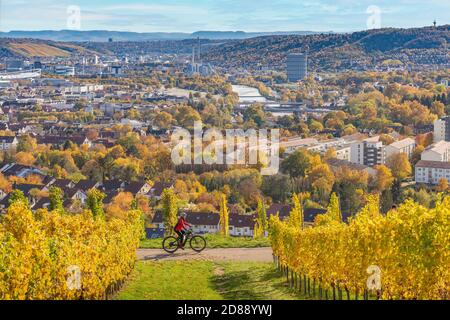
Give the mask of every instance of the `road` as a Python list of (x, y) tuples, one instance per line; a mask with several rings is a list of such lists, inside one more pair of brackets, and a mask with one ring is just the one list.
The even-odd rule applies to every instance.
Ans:
[(137, 254), (139, 260), (158, 261), (183, 260), (197, 260), (220, 261), (231, 261), (254, 262), (272, 262), (273, 260), (271, 248), (228, 248), (226, 249), (206, 249), (200, 253), (196, 253), (190, 249), (180, 250), (173, 254), (169, 254), (161, 249), (138, 249)]

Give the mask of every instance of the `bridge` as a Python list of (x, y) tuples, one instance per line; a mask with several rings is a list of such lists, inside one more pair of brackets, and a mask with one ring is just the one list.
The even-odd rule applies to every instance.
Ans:
[(0, 73), (0, 80), (18, 80), (22, 79), (39, 78), (41, 75), (41, 70), (39, 69), (34, 69), (30, 70), (27, 70), (10, 72), (6, 72)]

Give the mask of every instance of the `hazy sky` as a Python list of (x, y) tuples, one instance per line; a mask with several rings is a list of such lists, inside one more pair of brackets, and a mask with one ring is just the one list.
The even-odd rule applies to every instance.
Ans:
[[(417, 27), (431, 24), (435, 18), (439, 24), (450, 24), (450, 0), (296, 0), (131, 0), (125, 1), (111, 0), (0, 0), (0, 31), (21, 30), (55, 30), (68, 29), (68, 21), (70, 17), (69, 6), (77, 6), (81, 9), (80, 30), (110, 30), (144, 32), (190, 32), (202, 30), (289, 31), (350, 31), (367, 29), (367, 21), (371, 14), (366, 12), (369, 6), (377, 6), (381, 12), (379, 21), (382, 27)], [(77, 24), (71, 23), (69, 28), (78, 28)]]

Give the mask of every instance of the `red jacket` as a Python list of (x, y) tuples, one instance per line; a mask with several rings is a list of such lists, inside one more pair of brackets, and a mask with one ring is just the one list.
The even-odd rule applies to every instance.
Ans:
[(186, 228), (191, 226), (190, 224), (186, 222), (186, 221), (182, 216), (178, 221), (174, 229), (176, 230), (174, 231), (180, 231), (186, 229)]

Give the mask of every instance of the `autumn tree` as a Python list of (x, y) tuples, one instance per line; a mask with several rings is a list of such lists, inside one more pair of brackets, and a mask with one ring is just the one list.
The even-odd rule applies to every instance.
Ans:
[(325, 214), (319, 215), (316, 217), (315, 222), (316, 225), (327, 225), (331, 223), (341, 223), (342, 221), (342, 216), (339, 198), (338, 197), (334, 192), (331, 196), (329, 205), (328, 206), (327, 211)]
[(163, 190), (161, 199), (162, 207), (162, 212), (165, 230), (166, 235), (172, 234), (174, 228), (177, 222), (178, 207), (177, 203), (177, 199), (172, 188), (167, 188)]
[(425, 149), (426, 148), (422, 145), (417, 145), (413, 152), (411, 161), (413, 165), (416, 165), (421, 159), (421, 155)]
[(18, 138), (17, 151), (18, 152), (31, 152), (35, 151), (37, 147), (37, 140), (29, 135), (23, 135)]
[(449, 183), (447, 179), (445, 178), (441, 178), (439, 181), (438, 186), (437, 184), (436, 191), (439, 192), (445, 192), (449, 190)]
[(283, 172), (289, 174), (292, 178), (301, 177), (305, 177), (308, 169), (310, 169), (311, 164), (309, 155), (307, 150), (303, 149), (299, 149), (294, 152), (287, 157), (281, 164), (281, 168)]
[(29, 207), (29, 203), (28, 199), (21, 190), (16, 190), (18, 189), (14, 190), (13, 190), (10, 194), (8, 202), (9, 202), (9, 205), (12, 205), (16, 203), (21, 203), (27, 207)]
[(62, 213), (64, 212), (63, 201), (63, 194), (61, 189), (57, 187), (52, 186), (49, 190), (49, 197), (50, 203), (49, 210), (52, 211), (59, 211), (57, 212)]
[(262, 199), (258, 199), (257, 215), (254, 230), (254, 236), (255, 238), (259, 238), (264, 236), (268, 226), (267, 223), (267, 215), (265, 205)]
[(406, 154), (402, 153), (398, 153), (398, 154), (391, 155), (387, 160), (387, 165), (390, 169), (395, 179), (399, 181), (402, 181), (408, 177), (412, 174), (412, 167)]
[(223, 194), (221, 195), (220, 208), (220, 231), (223, 236), (228, 236), (229, 234), (229, 215), (226, 196)]
[(292, 198), (293, 206), (289, 216), (289, 225), (300, 230), (304, 228), (304, 215), (303, 208), (300, 202), (298, 195), (294, 193)]
[(24, 165), (30, 166), (34, 164), (36, 160), (32, 154), (28, 152), (25, 152), (21, 151), (23, 152), (19, 152), (15, 155), (15, 159), (17, 163)]
[(111, 217), (120, 218), (124, 219), (123, 214), (132, 209), (138, 209), (136, 208), (132, 208), (132, 206), (134, 199), (133, 195), (129, 192), (119, 192), (113, 199), (110, 204), (106, 207), (106, 214), (108, 218), (113, 218)]
[(87, 203), (87, 206), (90, 210), (91, 211), (94, 218), (104, 218), (105, 214), (104, 215), (103, 201), (106, 195), (102, 192), (99, 190), (95, 188), (88, 190), (86, 205)]
[(11, 192), (12, 190), (12, 184), (4, 175), (0, 173), (0, 190), (7, 194)]
[(384, 165), (377, 165), (373, 168), (377, 171), (376, 172), (375, 176), (372, 181), (372, 186), (377, 193), (380, 193), (390, 188), (394, 182), (394, 178), (390, 169)]

